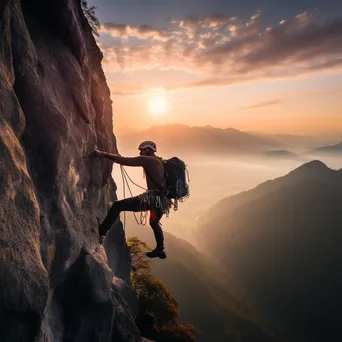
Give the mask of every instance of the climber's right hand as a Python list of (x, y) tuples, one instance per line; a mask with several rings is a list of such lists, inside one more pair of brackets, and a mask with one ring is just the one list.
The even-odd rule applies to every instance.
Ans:
[(105, 154), (105, 152), (98, 150), (97, 147), (94, 147), (94, 150), (95, 156), (99, 157), (103, 157)]

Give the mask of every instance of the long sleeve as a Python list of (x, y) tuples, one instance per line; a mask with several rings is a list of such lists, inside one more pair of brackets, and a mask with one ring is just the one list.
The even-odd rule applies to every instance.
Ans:
[(143, 167), (145, 166), (147, 161), (143, 156), (131, 157), (125, 157), (114, 155), (109, 158), (115, 162), (115, 163), (126, 166), (138, 166)]

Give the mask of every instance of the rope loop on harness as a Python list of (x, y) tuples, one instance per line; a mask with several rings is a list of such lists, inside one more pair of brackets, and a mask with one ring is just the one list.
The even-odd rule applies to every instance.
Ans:
[[(132, 182), (131, 183), (144, 190), (145, 190), (140, 196), (141, 200), (140, 201), (140, 216), (138, 219), (135, 212), (133, 212), (135, 219), (137, 224), (142, 225), (146, 225), (147, 223), (148, 212), (146, 209), (146, 207), (154, 209), (161, 209), (167, 218), (169, 215), (169, 211), (172, 203), (170, 199), (165, 196), (160, 196), (160, 190), (156, 189), (149, 190), (141, 186), (133, 181), (129, 176), (127, 172), (122, 165), (120, 165), (123, 183), (123, 190), (124, 198), (126, 198), (126, 185), (130, 193), (131, 197), (133, 197), (133, 194), (129, 184), (128, 179)], [(124, 213), (124, 230), (125, 228), (125, 223), (126, 213)], [(177, 208), (177, 206), (174, 205), (174, 208)]]

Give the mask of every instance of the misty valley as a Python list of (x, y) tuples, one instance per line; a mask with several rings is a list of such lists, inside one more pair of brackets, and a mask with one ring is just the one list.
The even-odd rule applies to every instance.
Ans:
[[(281, 154), (245, 153), (223, 156), (206, 153), (178, 153), (186, 162), (190, 175), (190, 198), (179, 204), (178, 210), (162, 221), (169, 256), (165, 263), (153, 260), (151, 264), (152, 273), (167, 284), (178, 301), (182, 320), (193, 323), (200, 332), (196, 341), (320, 341), (324, 340), (337, 341), (339, 323), (337, 318), (342, 299), (339, 289), (342, 285), (342, 279), (338, 272), (342, 257), (339, 246), (342, 240), (342, 212), (340, 208), (342, 201), (342, 150), (327, 152), (313, 140), (306, 148), (311, 153), (302, 153), (300, 158)], [(125, 213), (126, 237), (136, 236), (153, 245), (153, 235), (149, 226), (138, 225), (132, 213)], [(142, 171), (132, 168), (128, 171), (133, 180), (143, 185)], [(160, 151), (170, 156), (175, 152), (166, 144), (160, 146)], [(119, 167), (113, 167), (113, 179), (120, 179)], [(123, 195), (121, 183), (117, 181), (119, 198)], [(133, 190), (136, 195), (142, 190), (133, 186)]]

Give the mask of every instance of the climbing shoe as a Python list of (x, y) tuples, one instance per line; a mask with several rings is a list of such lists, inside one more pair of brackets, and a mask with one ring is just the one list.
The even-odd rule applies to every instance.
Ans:
[(103, 244), (105, 237), (106, 236), (99, 236), (99, 244)]
[(163, 249), (161, 249), (155, 248), (154, 250), (146, 253), (146, 256), (150, 258), (160, 257), (158, 258), (162, 259), (165, 259), (167, 257), (166, 254)]

